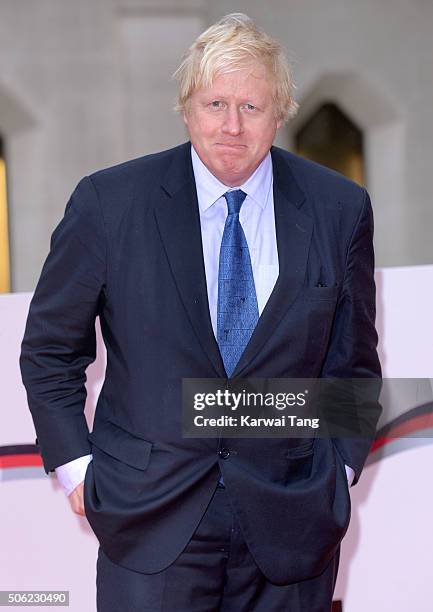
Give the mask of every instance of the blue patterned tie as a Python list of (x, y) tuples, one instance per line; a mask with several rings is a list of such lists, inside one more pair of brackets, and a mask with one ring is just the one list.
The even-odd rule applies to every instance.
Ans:
[(231, 376), (255, 328), (259, 318), (257, 298), (255, 288), (250, 255), (245, 235), (239, 220), (239, 213), (246, 194), (241, 190), (227, 191), (224, 195), (227, 202), (228, 210), (220, 250), (218, 286), (217, 323), (217, 340), (227, 375)]

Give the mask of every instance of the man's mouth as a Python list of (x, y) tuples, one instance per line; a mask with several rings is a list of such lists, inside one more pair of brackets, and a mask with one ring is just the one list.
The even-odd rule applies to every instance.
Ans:
[(246, 145), (237, 143), (216, 143), (216, 146), (232, 149), (234, 150), (238, 150), (246, 148)]

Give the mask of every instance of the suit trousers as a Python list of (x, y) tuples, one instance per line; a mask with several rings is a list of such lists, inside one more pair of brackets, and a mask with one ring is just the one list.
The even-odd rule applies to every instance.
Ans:
[(322, 573), (311, 579), (286, 585), (277, 585), (270, 582), (259, 569), (249, 551), (242, 534), (241, 528), (231, 507), (228, 493), (223, 485), (219, 483), (209, 505), (189, 543), (175, 561), (163, 571), (152, 574), (145, 574), (125, 568), (112, 562), (99, 547), (97, 563), (97, 612), (318, 612), (330, 612), (338, 568), (340, 548)]

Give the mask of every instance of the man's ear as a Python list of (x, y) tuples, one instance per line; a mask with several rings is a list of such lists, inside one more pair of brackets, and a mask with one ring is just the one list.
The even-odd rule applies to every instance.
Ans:
[(189, 123), (189, 119), (193, 114), (194, 110), (193, 112), (191, 97), (190, 95), (189, 97), (187, 97), (184, 103), (183, 110), (183, 118), (184, 122), (188, 127)]
[(189, 99), (187, 99), (184, 104), (183, 112), (182, 114), (184, 123), (187, 125), (188, 125), (188, 113)]

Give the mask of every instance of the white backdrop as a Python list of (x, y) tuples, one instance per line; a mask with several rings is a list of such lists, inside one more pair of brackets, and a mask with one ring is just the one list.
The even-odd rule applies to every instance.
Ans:
[[(0, 590), (54, 589), (70, 591), (70, 610), (77, 612), (94, 612), (97, 541), (85, 518), (74, 515), (54, 476), (47, 477), (41, 466), (31, 466), (31, 457), (5, 447), (34, 443), (35, 435), (18, 366), (19, 351), (31, 294), (0, 295), (0, 357), (2, 416), (0, 435), (0, 537)], [(433, 439), (392, 440), (383, 451), (372, 453), (358, 484), (351, 489), (352, 517), (348, 532), (343, 542), (339, 576), (334, 599), (343, 599), (343, 612), (408, 612), (431, 612), (433, 608), (433, 539), (431, 521), (433, 494), (431, 474), (433, 459)], [(381, 360), (385, 376), (399, 378), (433, 378), (433, 321), (431, 307), (433, 300), (433, 265), (420, 267), (379, 269), (376, 274), (378, 289), (378, 321)], [(90, 426), (105, 367), (105, 356), (101, 339), (98, 335), (98, 358), (88, 371), (88, 397), (86, 412)]]

